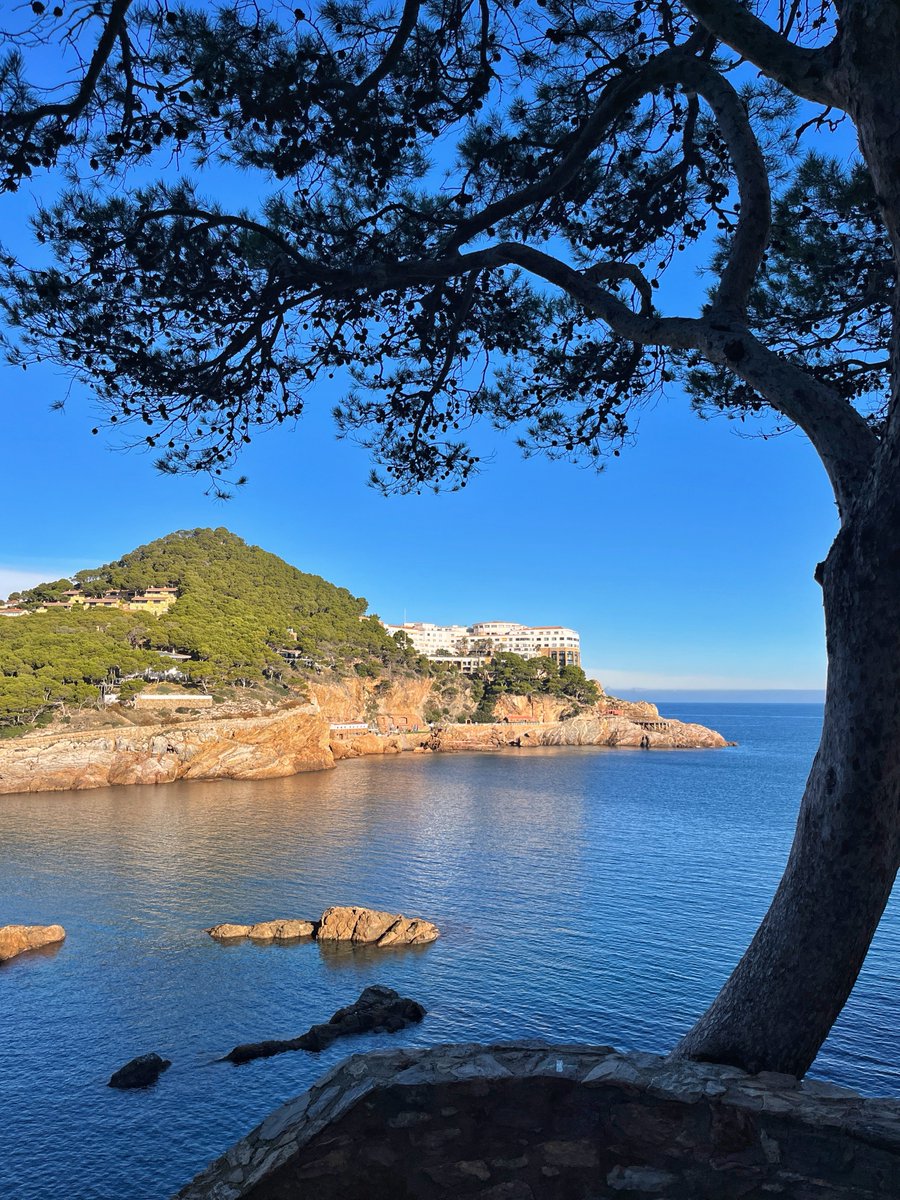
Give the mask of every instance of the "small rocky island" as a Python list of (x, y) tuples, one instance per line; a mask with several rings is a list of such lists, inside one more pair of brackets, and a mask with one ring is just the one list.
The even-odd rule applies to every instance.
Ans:
[(66, 932), (61, 925), (55, 924), (50, 926), (28, 925), (9, 925), (0, 927), (0, 964), (21, 954), (61, 943), (66, 938)]
[(326, 909), (319, 920), (279, 919), (251, 924), (222, 923), (206, 930), (210, 937), (220, 942), (232, 942), (244, 939), (261, 942), (290, 942), (314, 938), (320, 942), (345, 942), (383, 947), (428, 944), (439, 937), (438, 927), (430, 921), (358, 906), (333, 906)]
[(396, 1033), (410, 1024), (421, 1022), (426, 1014), (424, 1007), (416, 1001), (401, 996), (393, 989), (380, 985), (366, 987), (357, 1000), (335, 1012), (328, 1022), (313, 1025), (307, 1032), (293, 1039), (265, 1041), (238, 1045), (225, 1056), (225, 1060), (238, 1064), (287, 1052), (297, 1051), (320, 1052), (341, 1038), (368, 1032)]

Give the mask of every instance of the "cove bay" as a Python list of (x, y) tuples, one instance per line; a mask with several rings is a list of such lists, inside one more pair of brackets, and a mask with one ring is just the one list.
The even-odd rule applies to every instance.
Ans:
[[(69, 936), (61, 947), (16, 959), (0, 970), (3, 1061), (0, 1097), (6, 1132), (0, 1187), (4, 1200), (113, 1200), (126, 1195), (162, 1200), (281, 1102), (302, 1091), (347, 1054), (389, 1046), (533, 1038), (665, 1051), (708, 1004), (754, 932), (782, 872), (793, 832), (797, 801), (821, 732), (821, 705), (669, 704), (664, 715), (714, 727), (739, 745), (718, 752), (573, 748), (357, 759), (329, 771), (263, 782), (189, 783), (0, 797), (0, 898), (5, 911), (63, 923)], [(891, 903), (854, 992), (811, 1072), (871, 1095), (900, 1095), (900, 1066), (894, 1033), (900, 1022), (900, 911)], [(365, 904), (432, 917), (443, 933), (434, 945), (375, 951), (357, 946), (216, 944), (202, 931), (218, 921), (313, 915), (336, 903)], [(429, 1012), (422, 1023), (397, 1035), (357, 1036), (318, 1055), (295, 1053), (238, 1067), (217, 1061), (236, 1042), (296, 1035), (374, 982), (421, 1000)], [(119, 1093), (103, 1086), (115, 1066), (152, 1047), (174, 1061), (158, 1085), (148, 1091)]]

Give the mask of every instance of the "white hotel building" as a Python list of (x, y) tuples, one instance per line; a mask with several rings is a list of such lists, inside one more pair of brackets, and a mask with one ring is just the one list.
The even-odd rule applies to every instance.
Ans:
[(531, 627), (507, 621), (486, 621), (467, 626), (457, 625), (442, 626), (424, 622), (409, 622), (398, 625), (384, 624), (391, 636), (402, 631), (418, 652), (430, 658), (442, 659), (451, 656), (481, 656), (500, 651), (514, 652), (524, 658), (543, 656), (552, 658), (560, 665), (581, 665), (580, 637), (577, 631), (566, 627), (552, 626)]

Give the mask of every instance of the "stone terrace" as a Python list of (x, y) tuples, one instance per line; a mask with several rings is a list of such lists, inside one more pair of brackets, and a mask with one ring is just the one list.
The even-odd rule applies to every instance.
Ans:
[(795, 1200), (870, 1200), (900, 1196), (900, 1101), (867, 1099), (835, 1085), (770, 1074), (751, 1076), (728, 1066), (669, 1061), (649, 1054), (622, 1054), (608, 1047), (560, 1046), (525, 1043), (492, 1046), (464, 1045), (358, 1054), (342, 1062), (307, 1093), (281, 1107), (177, 1194), (176, 1200), (453, 1200), (589, 1200), (657, 1197), (672, 1200), (769, 1200), (777, 1195)]

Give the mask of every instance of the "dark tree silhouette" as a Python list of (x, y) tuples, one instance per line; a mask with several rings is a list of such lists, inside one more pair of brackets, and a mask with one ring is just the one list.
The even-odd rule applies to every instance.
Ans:
[[(54, 266), (29, 271), (7, 262), (6, 314), (19, 339), (12, 354), (60, 361), (98, 394), (111, 423), (139, 430), (165, 470), (207, 472), (224, 488), (242, 447), (257, 431), (299, 416), (306, 390), (343, 368), (356, 384), (336, 414), (340, 428), (371, 446), (382, 487), (462, 486), (479, 465), (463, 434), (475, 417), (518, 429), (526, 450), (601, 459), (627, 441), (635, 407), (683, 379), (699, 404), (740, 415), (763, 410), (803, 429), (826, 467), (842, 527), (817, 576), (823, 588), (830, 670), (823, 737), (804, 795), (789, 864), (767, 915), (732, 977), (675, 1053), (800, 1074), (806, 1070), (852, 989), (900, 863), (900, 432), (895, 301), (900, 224), (900, 7), (895, 0), (438, 0), (381, 7), (366, 0), (326, 0), (313, 11), (268, 3), (27, 5), (0, 76), (0, 144), (7, 188), (46, 166), (69, 172), (69, 186), (36, 220), (37, 238), (53, 250)], [(685, 313), (659, 284), (682, 253), (705, 256), (711, 285), (706, 303)], [(794, 157), (795, 132), (824, 140), (837, 120), (857, 131), (861, 157), (847, 171), (824, 157)], [(33, 83), (53, 46), (71, 58), (70, 83), (49, 94)], [(252, 170), (265, 197), (252, 212), (228, 206), (231, 179)]]

